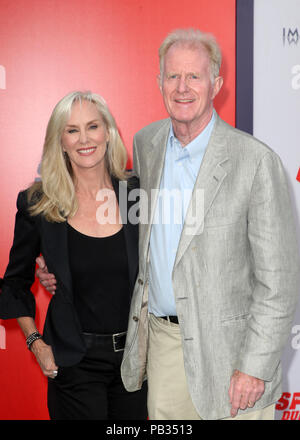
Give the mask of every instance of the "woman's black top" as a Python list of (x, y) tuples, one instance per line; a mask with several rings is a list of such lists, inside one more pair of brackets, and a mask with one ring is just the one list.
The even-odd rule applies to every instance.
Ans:
[(100, 334), (110, 334), (127, 331), (130, 303), (130, 287), (128, 269), (128, 262), (123, 229), (111, 236), (101, 238), (88, 236), (81, 233), (68, 224), (68, 239), (70, 267), (71, 271), (75, 306), (83, 331)]
[[(87, 348), (82, 333), (81, 320), (85, 331), (114, 333), (125, 331), (127, 327), (129, 304), (138, 272), (138, 224), (132, 223), (128, 217), (131, 208), (136, 205), (136, 200), (129, 200), (129, 191), (139, 186), (138, 178), (130, 178), (128, 182), (121, 182), (112, 177), (112, 183), (120, 208), (123, 226), (122, 231), (118, 235), (101, 239), (82, 237), (85, 241), (79, 241), (79, 232), (74, 239), (67, 222), (50, 222), (43, 215), (31, 216), (29, 212), (28, 191), (19, 192), (17, 203), (17, 210), (14, 234), (14, 240), (10, 253), (9, 262), (2, 283), (0, 278), (0, 319), (9, 319), (25, 316), (35, 318), (35, 296), (31, 289), (35, 279), (36, 257), (41, 254), (44, 256), (49, 273), (53, 273), (57, 281), (55, 295), (50, 297), (43, 332), (43, 340), (52, 347), (57, 366), (69, 366), (77, 364), (85, 356)], [(34, 200), (38, 200), (42, 193), (35, 195)], [(126, 203), (120, 203), (124, 194)], [(70, 265), (72, 259), (72, 277)], [(76, 297), (76, 309), (74, 302)]]

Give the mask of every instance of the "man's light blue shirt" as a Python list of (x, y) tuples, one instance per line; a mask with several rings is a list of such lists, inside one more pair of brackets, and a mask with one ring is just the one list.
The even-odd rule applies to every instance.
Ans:
[(186, 213), (202, 160), (211, 135), (215, 120), (215, 115), (213, 111), (213, 115), (209, 123), (201, 133), (190, 143), (183, 147), (175, 136), (171, 125), (167, 146), (164, 167), (151, 231), (150, 242), (149, 285), (149, 312), (157, 316), (177, 315), (172, 283), (172, 272)]

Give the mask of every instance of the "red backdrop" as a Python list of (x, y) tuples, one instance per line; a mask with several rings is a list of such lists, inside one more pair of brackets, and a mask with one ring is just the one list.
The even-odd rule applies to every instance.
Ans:
[[(225, 81), (222, 91), (215, 104), (220, 116), (231, 124), (235, 124), (235, 0), (163, 0), (66, 0), (0, 0), (0, 133), (1, 139), (0, 162), (1, 203), (0, 220), (0, 275), (4, 273), (13, 236), (16, 197), (19, 190), (28, 186), (37, 175), (46, 125), (53, 107), (61, 97), (74, 90), (89, 90), (101, 94), (106, 100), (117, 121), (122, 136), (129, 153), (129, 166), (131, 166), (132, 139), (135, 132), (146, 124), (166, 116), (156, 79), (158, 72), (158, 47), (168, 32), (179, 27), (196, 27), (216, 35), (223, 52), (223, 64), (222, 71)], [(0, 419), (48, 419), (46, 401), (46, 381), (31, 353), (27, 350), (24, 338), (15, 320), (0, 321)], [(37, 325), (41, 331), (50, 295), (36, 283), (34, 289), (38, 305), (37, 314)]]

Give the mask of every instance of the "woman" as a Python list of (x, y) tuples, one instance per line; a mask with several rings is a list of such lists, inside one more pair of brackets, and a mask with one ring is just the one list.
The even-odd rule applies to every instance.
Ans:
[[(16, 318), (25, 335), (28, 348), (33, 352), (43, 372), (48, 378), (48, 406), (51, 419), (146, 419), (146, 383), (141, 391), (130, 393), (125, 390), (121, 380), (120, 368), (125, 342), (131, 296), (138, 268), (138, 228), (127, 220), (127, 211), (120, 214), (119, 196), (138, 184), (133, 178), (127, 180), (125, 168), (127, 160), (126, 150), (120, 138), (115, 122), (101, 96), (89, 93), (74, 92), (63, 98), (56, 106), (48, 123), (41, 166), (41, 180), (19, 194), (18, 198), (14, 240), (7, 269), (3, 280), (0, 298), (0, 319)], [(49, 303), (42, 337), (35, 326), (35, 301), (30, 289), (34, 280), (35, 260), (40, 253), (44, 256), (46, 265), (56, 278), (56, 293)], [(122, 190), (119, 194), (119, 182)], [(130, 201), (125, 204), (130, 208)]]

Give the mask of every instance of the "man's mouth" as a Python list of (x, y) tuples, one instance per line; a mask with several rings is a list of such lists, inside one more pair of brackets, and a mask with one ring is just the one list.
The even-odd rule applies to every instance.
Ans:
[(183, 104), (190, 103), (194, 102), (194, 99), (190, 98), (191, 99), (187, 98), (182, 98), (180, 99), (175, 99), (175, 102), (178, 103)]

